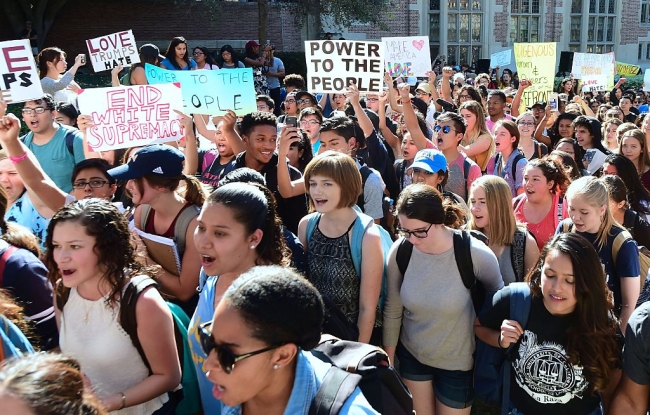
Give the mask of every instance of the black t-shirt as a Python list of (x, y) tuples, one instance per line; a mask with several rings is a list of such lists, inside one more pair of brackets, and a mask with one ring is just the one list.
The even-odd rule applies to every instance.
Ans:
[[(524, 327), (525, 331), (514, 351), (512, 365), (510, 399), (518, 410), (527, 415), (566, 415), (588, 414), (597, 408), (600, 401), (599, 395), (589, 395), (589, 381), (582, 375), (583, 367), (569, 363), (569, 358), (564, 348), (566, 340), (565, 335), (571, 324), (572, 316), (552, 316), (545, 307), (542, 298), (533, 297), (528, 323)], [(510, 289), (506, 287), (495, 294), (492, 307), (486, 310), (479, 319), (482, 325), (499, 331), (503, 320), (509, 319), (510, 309)]]
[[(198, 171), (200, 171), (200, 181), (203, 183), (216, 188), (218, 184), (221, 179), (225, 174), (224, 172), (230, 163), (230, 160), (224, 164), (221, 163), (220, 156), (217, 156), (205, 171), (202, 170), (202, 166), (198, 166)], [(199, 159), (202, 163), (203, 158), (207, 156), (205, 151), (203, 154), (199, 153)]]

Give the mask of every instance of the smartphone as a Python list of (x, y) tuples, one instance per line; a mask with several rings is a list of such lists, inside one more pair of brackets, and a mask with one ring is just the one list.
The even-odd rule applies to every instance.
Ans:
[(285, 119), (285, 124), (292, 127), (297, 127), (297, 117), (293, 116), (287, 116)]
[(549, 96), (549, 102), (550, 110), (553, 111), (558, 111), (558, 93), (551, 93)]
[(81, 65), (85, 65), (86, 63), (86, 57), (84, 53), (81, 57)]

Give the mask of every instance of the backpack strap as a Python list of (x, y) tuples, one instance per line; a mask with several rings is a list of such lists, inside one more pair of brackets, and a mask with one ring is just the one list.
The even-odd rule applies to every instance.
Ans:
[(146, 224), (151, 211), (151, 206), (146, 204), (143, 204), (140, 216), (140, 228), (143, 232), (146, 228)]
[(629, 230), (630, 234), (633, 234), (634, 230), (634, 228), (638, 215), (637, 213), (630, 209), (626, 209), (624, 213), (624, 219), (622, 224), (625, 228)]
[(366, 182), (369, 177), (373, 172), (372, 171), (367, 165), (363, 165), (359, 170), (360, 173), (362, 178), (362, 188), (361, 186), (362, 191), (358, 198), (357, 202), (357, 206), (363, 211), (365, 211), (365, 206), (364, 191)]
[(399, 243), (396, 254), (396, 260), (399, 271), (404, 276), (409, 264), (413, 249), (413, 244), (405, 238), (402, 238)]
[(574, 228), (571, 222), (567, 220), (563, 220), (562, 223), (562, 232), (565, 233), (574, 232)]
[(466, 156), (463, 163), (463, 173), (465, 186), (466, 194), (466, 200), (469, 196), (469, 191), (468, 184), (469, 176), (471, 168), (471, 164), (468, 158)]
[(333, 365), (328, 371), (311, 404), (309, 410), (309, 415), (334, 415), (338, 414), (347, 400), (355, 390), (362, 378), (361, 375), (350, 373)]
[(525, 159), (525, 156), (517, 149), (518, 150), (514, 150), (517, 152), (511, 166), (512, 172), (513, 184), (514, 182), (515, 186), (517, 185), (516, 174), (517, 169), (517, 165), (520, 160)]
[(316, 212), (312, 213), (307, 216), (308, 220), (307, 219), (306, 237), (307, 245), (312, 236), (315, 229), (322, 214), (318, 213), (319, 212)]
[(453, 240), (454, 254), (458, 269), (464, 284), (467, 289), (471, 289), (476, 282), (476, 277), (473, 268), (473, 263), (471, 255), (471, 238), (470, 234), (464, 231), (459, 231), (455, 230), (453, 233)]
[(357, 213), (357, 218), (354, 223), (352, 230), (350, 245), (352, 260), (357, 274), (361, 279), (362, 248), (363, 238), (367, 229), (374, 224), (374, 219), (371, 217), (362, 213)]
[(518, 228), (515, 230), (513, 243), (511, 247), (511, 263), (517, 279), (517, 281), (523, 281), (524, 277), (524, 262), (526, 242), (527, 232)]
[(18, 250), (18, 247), (9, 244), (5, 241), (0, 239), (0, 248), (3, 244), (4, 246), (0, 255), (0, 288), (5, 287), (3, 282), (4, 276), (5, 266), (8, 259), (12, 254)]
[(199, 207), (195, 205), (191, 205), (183, 209), (180, 214), (176, 220), (174, 230), (174, 242), (176, 243), (180, 259), (182, 260), (186, 246), (186, 233), (189, 226), (192, 220), (199, 215), (200, 211)]
[(73, 157), (74, 159), (74, 143), (75, 135), (73, 130), (71, 130), (66, 133), (65, 138), (66, 146), (69, 152)]
[(120, 301), (120, 324), (131, 340), (132, 343), (138, 352), (143, 362), (151, 374), (151, 368), (143, 349), (137, 334), (136, 306), (137, 300), (142, 292), (149, 287), (157, 285), (156, 281), (145, 275), (139, 275), (131, 278), (125, 289)]
[(616, 267), (616, 262), (619, 251), (625, 241), (629, 239), (633, 239), (631, 235), (627, 230), (622, 230), (614, 239), (612, 245), (612, 258)]

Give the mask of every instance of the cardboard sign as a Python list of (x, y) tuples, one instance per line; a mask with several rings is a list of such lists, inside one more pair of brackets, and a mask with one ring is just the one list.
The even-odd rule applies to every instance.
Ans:
[(384, 44), (385, 52), (384, 57), (386, 69), (392, 77), (426, 77), (431, 68), (431, 61), (429, 45), (429, 38), (426, 36), (415, 36), (411, 37), (386, 37), (381, 39)]
[(574, 53), (572, 72), (574, 78), (582, 80), (582, 88), (584, 92), (604, 91), (608, 89), (610, 79), (612, 76), (613, 67), (611, 63), (612, 59), (612, 55), (602, 54)]
[(501, 67), (507, 66), (511, 63), (512, 49), (508, 49), (503, 51), (492, 54), (490, 60), (490, 67), (495, 68), (498, 66)]
[(184, 105), (186, 113), (218, 116), (225, 114), (228, 109), (241, 116), (251, 112), (257, 111), (256, 98), (252, 68), (246, 68), (218, 71), (170, 71), (146, 63), (145, 69), (148, 82), (152, 85), (171, 83), (180, 83)]
[(517, 69), (520, 80), (526, 79), (532, 82), (532, 86), (525, 89), (522, 100), (526, 107), (531, 107), (536, 101), (547, 102), (549, 95), (553, 90), (554, 86), (554, 71), (556, 59), (556, 42), (550, 42), (546, 43), (514, 43), (514, 52)]
[(78, 97), (78, 102), (81, 113), (91, 115), (94, 125), (87, 132), (88, 145), (95, 151), (100, 151), (146, 145), (178, 140), (183, 136), (179, 117), (173, 110), (182, 110), (182, 96), (179, 84), (167, 84), (163, 85), (141, 85), (124, 87), (96, 88), (81, 90)]
[(94, 71), (98, 72), (110, 70), (120, 65), (127, 66), (140, 62), (139, 55), (135, 40), (132, 31), (128, 30), (92, 39), (86, 41)]
[(306, 41), (305, 45), (307, 69), (307, 87), (310, 92), (335, 93), (344, 92), (351, 83), (355, 83), (360, 92), (373, 92), (380, 93), (383, 87), (384, 57), (384, 46), (382, 42), (359, 41)]
[(23, 102), (40, 98), (44, 95), (38, 75), (29, 40), (19, 40), (0, 42), (0, 98), (8, 103), (12, 103)]
[(639, 75), (641, 71), (641, 67), (637, 65), (629, 64), (616, 61), (616, 71), (617, 75), (626, 77)]

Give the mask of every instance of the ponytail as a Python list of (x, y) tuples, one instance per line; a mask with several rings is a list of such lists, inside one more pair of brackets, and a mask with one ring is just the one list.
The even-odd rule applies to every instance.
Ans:
[[(282, 223), (277, 212), (277, 207), (275, 199), (272, 193), (267, 187), (250, 183), (262, 190), (267, 201), (267, 215), (262, 225), (263, 236), (261, 241), (256, 248), (260, 256), (260, 262), (265, 262), (271, 264), (285, 266), (289, 266), (290, 260), (290, 252), (285, 242), (282, 229)], [(258, 265), (263, 265), (263, 263), (258, 263)]]
[(186, 183), (185, 195), (184, 197), (186, 201), (193, 204), (197, 206), (202, 206), (206, 198), (206, 194), (202, 185), (200, 181), (196, 177), (189, 175), (183, 175), (182, 178)]
[(444, 225), (450, 228), (456, 229), (460, 229), (466, 222), (466, 212), (456, 203), (452, 200), (448, 198), (443, 198), (444, 220)]

